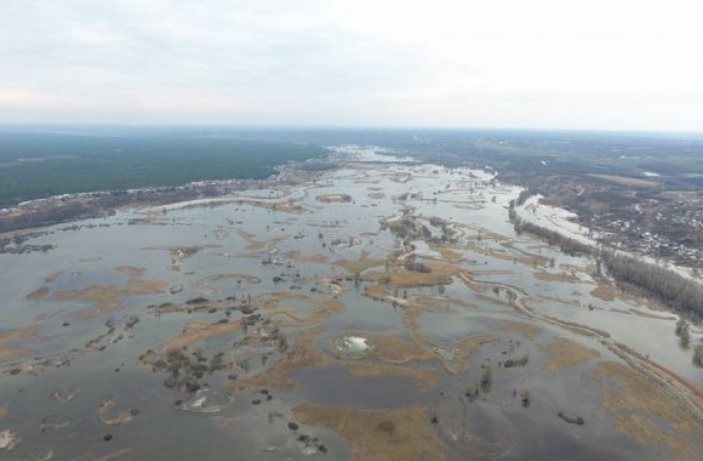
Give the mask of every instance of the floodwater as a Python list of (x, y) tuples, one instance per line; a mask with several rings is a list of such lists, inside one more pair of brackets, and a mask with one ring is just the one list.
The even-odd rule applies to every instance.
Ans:
[[(0, 459), (304, 459), (386, 459), (406, 457), (401, 448), (422, 441), (427, 459), (695, 459), (702, 451), (703, 429), (695, 409), (696, 397), (659, 384), (633, 365), (659, 364), (667, 375), (700, 391), (703, 375), (673, 332), (677, 317), (649, 300), (619, 291), (609, 280), (595, 276), (592, 260), (563, 255), (530, 235), (516, 235), (508, 218), (508, 205), (520, 189), (496, 181), (486, 172), (426, 165), (356, 161), (295, 186), (246, 191), (236, 197), (144, 210), (122, 211), (111, 217), (51, 227), (27, 243), (54, 245), (47, 253), (0, 254)], [(361, 352), (341, 350), (344, 344), (369, 344)], [(693, 327), (691, 344), (698, 342), (702, 333)]]

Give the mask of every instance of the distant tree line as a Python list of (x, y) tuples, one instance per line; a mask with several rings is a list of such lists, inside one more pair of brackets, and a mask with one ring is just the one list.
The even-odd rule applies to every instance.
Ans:
[(611, 274), (616, 280), (632, 284), (646, 291), (674, 309), (694, 313), (696, 318), (703, 318), (703, 287), (700, 283), (687, 278), (672, 270), (628, 256), (614, 253), (613, 251), (603, 250), (600, 254), (600, 259)]
[(517, 198), (511, 203), (511, 207), (514, 206), (520, 206), (524, 204), (530, 197), (538, 194), (539, 193), (536, 189), (532, 188), (528, 188), (521, 191)]
[(545, 240), (551, 245), (559, 247), (561, 251), (572, 256), (588, 254), (592, 254), (592, 247), (586, 244), (565, 236), (557, 232), (534, 224), (521, 218), (511, 208), (510, 212), (515, 231), (519, 234), (526, 232), (537, 235)]

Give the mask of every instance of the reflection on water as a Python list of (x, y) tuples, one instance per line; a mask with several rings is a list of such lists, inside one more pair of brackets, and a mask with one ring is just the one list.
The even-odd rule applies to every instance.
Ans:
[[(401, 456), (388, 442), (405, 430), (396, 415), (412, 415), (417, 436), (452, 459), (659, 459), (700, 453), (701, 427), (675, 397), (667, 401), (661, 388), (653, 395), (613, 396), (632, 377), (597, 373), (597, 363), (623, 360), (612, 351), (617, 341), (696, 384), (703, 376), (673, 336), (675, 318), (636, 296), (625, 295), (593, 276), (591, 260), (562, 255), (527, 235), (515, 236), (506, 209), (520, 190), (497, 182), (488, 173), (427, 165), (354, 163), (297, 186), (242, 192), (251, 201), (120, 213), (111, 217), (51, 228), (31, 243), (55, 245), (48, 253), (0, 254), (0, 297), (3, 301), (0, 340), (0, 456), (39, 459), (221, 459), (225, 456), (247, 459), (350, 458), (358, 443), (378, 443), (367, 459)], [(655, 414), (658, 405), (640, 403), (647, 399), (677, 410)], [(585, 425), (569, 424), (559, 413), (582, 418)], [(106, 401), (117, 418), (99, 418)], [(320, 201), (317, 196), (347, 196), (351, 199)], [(331, 417), (350, 419), (345, 427)]]

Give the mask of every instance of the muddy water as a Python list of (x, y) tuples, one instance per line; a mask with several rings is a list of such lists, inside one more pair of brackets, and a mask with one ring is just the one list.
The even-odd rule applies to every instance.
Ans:
[[(393, 425), (348, 424), (362, 429), (347, 433), (325, 418), (326, 412), (343, 406), (361, 419), (377, 414), (419, 407), (425, 417), (423, 431), (438, 441), (434, 458), (519, 459), (696, 459), (703, 429), (684, 407), (672, 416), (638, 404), (640, 399), (664, 399), (668, 391), (662, 387), (653, 395), (636, 395), (624, 405), (611, 397), (624, 383), (595, 373), (599, 362), (624, 362), (597, 336), (586, 336), (563, 324), (569, 322), (597, 329), (700, 388), (703, 377), (673, 334), (676, 317), (646, 300), (622, 293), (593, 277), (591, 260), (565, 256), (529, 236), (514, 234), (506, 208), (519, 189), (495, 182), (485, 171), (449, 170), (438, 166), (355, 162), (300, 186), (242, 192), (241, 196), (261, 201), (186, 206), (119, 212), (116, 216), (50, 228), (30, 243), (55, 245), (50, 252), (0, 256), (1, 335), (0, 426), (20, 440), (11, 452), (0, 448), (0, 457), (42, 459), (219, 459), (225, 456), (241, 459), (349, 459), (388, 459), (392, 452)], [(209, 392), (232, 395), (232, 404), (212, 413), (184, 411), (195, 392), (176, 381), (194, 370), (197, 363), (207, 364), (196, 384)], [(325, 338), (345, 336), (369, 337), (369, 354), (351, 359), (331, 349)], [(98, 406), (112, 398), (129, 419), (113, 426), (98, 418)], [(423, 235), (407, 235), (383, 221), (404, 215), (427, 230)], [(319, 424), (296, 422), (293, 409), (304, 404), (316, 404)], [(431, 266), (431, 274), (408, 271), (407, 258)], [(56, 390), (75, 390), (75, 397), (64, 402), (49, 398)], [(167, 350), (175, 340), (186, 358), (177, 363)], [(672, 434), (671, 418), (686, 420), (686, 433)], [(317, 196), (348, 194), (352, 201), (325, 202)], [(633, 413), (645, 423), (622, 429)], [(378, 442), (378, 452), (358, 447)], [(449, 279), (431, 278), (445, 270)], [(388, 274), (404, 273), (397, 281)], [(175, 368), (176, 383), (168, 381)]]

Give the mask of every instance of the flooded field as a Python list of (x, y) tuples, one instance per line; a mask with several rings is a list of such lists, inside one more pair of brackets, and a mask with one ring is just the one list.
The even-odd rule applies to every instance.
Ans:
[[(674, 334), (677, 317), (654, 302), (619, 290), (612, 281), (598, 274), (591, 259), (566, 256), (529, 235), (515, 233), (506, 209), (520, 191), (482, 171), (383, 161), (349, 161), (300, 184), (246, 191), (234, 196), (117, 213), (111, 217), (46, 228), (26, 242), (49, 250), (0, 255), (0, 458), (44, 460), (199, 459), (559, 459), (700, 459), (703, 449), (703, 374)], [(690, 342), (698, 342), (702, 332), (693, 327)]]

